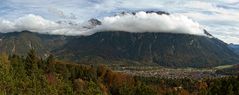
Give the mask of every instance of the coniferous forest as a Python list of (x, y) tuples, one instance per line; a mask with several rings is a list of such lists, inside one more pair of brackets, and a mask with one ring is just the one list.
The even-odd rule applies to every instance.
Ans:
[(0, 95), (239, 95), (239, 77), (237, 76), (218, 78), (196, 79), (185, 78), (181, 79), (170, 79), (154, 77), (139, 77), (133, 76), (118, 72), (115, 72), (109, 68), (105, 65), (88, 65), (78, 64), (70, 62), (57, 60), (52, 54), (46, 58), (42, 58), (37, 55), (34, 50), (30, 50), (26, 56), (14, 55), (9, 55), (1, 52), (0, 59)]

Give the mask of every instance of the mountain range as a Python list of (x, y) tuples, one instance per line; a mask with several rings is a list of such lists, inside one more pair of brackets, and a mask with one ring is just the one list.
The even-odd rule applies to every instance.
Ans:
[[(17, 54), (25, 56), (30, 49), (34, 49), (38, 54), (44, 58), (51, 54), (55, 55), (58, 59), (63, 60), (75, 61), (76, 62), (94, 64), (98, 63), (113, 64), (141, 65), (156, 65), (168, 67), (209, 67), (222, 65), (237, 64), (239, 61), (238, 48), (238, 46), (233, 45), (229, 45), (218, 39), (205, 30), (203, 29), (204, 35), (196, 35), (175, 33), (167, 32), (149, 32), (151, 31), (143, 32), (113, 31), (106, 30), (97, 32), (91, 35), (83, 36), (73, 36), (59, 35), (41, 34), (36, 32), (26, 31), (4, 33), (0, 33), (0, 51), (5, 52), (9, 54)], [(102, 24), (102, 22), (96, 19), (90, 19), (86, 25), (82, 27), (86, 29), (91, 29), (97, 26)], [(60, 21), (56, 23), (71, 25), (78, 25), (72, 22)], [(169, 13), (160, 11), (155, 13), (159, 15), (170, 15)], [(118, 15), (128, 15), (130, 14), (122, 13)], [(153, 13), (153, 11), (148, 11), (145, 13)], [(131, 15), (136, 15), (136, 13), (131, 13)]]
[(239, 45), (235, 44), (229, 44), (229, 48), (230, 48), (236, 53), (239, 55)]
[(0, 34), (0, 51), (6, 52), (10, 54), (16, 54), (25, 55), (32, 47), (36, 50), (38, 54), (44, 57), (50, 54), (54, 55), (58, 58), (62, 60), (69, 60), (79, 62), (89, 62), (93, 60), (100, 60), (100, 62), (106, 63), (121, 62), (129, 64), (152, 65), (157, 65), (169, 67), (203, 67), (223, 65), (230, 64), (235, 64), (239, 61), (238, 59), (238, 55), (231, 50), (226, 43), (216, 38), (212, 37), (200, 36), (183, 34), (165, 33), (134, 33), (119, 31), (115, 32), (109, 31), (99, 32), (89, 36), (69, 36), (55, 35), (41, 34), (35, 33), (28, 31), (23, 31), (21, 32), (16, 32)]

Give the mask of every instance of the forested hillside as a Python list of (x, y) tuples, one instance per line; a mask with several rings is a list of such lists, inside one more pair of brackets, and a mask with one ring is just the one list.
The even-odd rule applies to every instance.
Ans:
[(1, 53), (0, 58), (0, 95), (15, 95), (13, 94), (28, 95), (187, 95), (191, 94), (200, 95), (239, 95), (239, 77), (230, 77), (211, 79), (194, 80), (192, 79), (164, 79), (160, 78), (136, 77), (128, 75), (123, 73), (115, 72), (103, 65), (85, 65), (62, 61), (57, 60), (51, 55), (46, 58), (42, 58), (38, 57), (34, 50), (32, 50), (24, 57), (17, 55), (8, 55), (4, 53)]

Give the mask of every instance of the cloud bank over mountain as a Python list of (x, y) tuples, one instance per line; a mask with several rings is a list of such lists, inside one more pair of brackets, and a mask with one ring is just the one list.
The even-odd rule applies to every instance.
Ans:
[(31, 14), (24, 16), (17, 19), (13, 21), (5, 20), (4, 19), (0, 20), (0, 32), (4, 32), (2, 33), (8, 32), (21, 31), (25, 30), (36, 31), (49, 30), (57, 27), (59, 25), (54, 22), (49, 20), (47, 20), (45, 19), (40, 16), (32, 15), (34, 14)]
[(164, 14), (160, 15), (156, 13), (147, 13), (142, 11), (135, 14), (133, 14), (127, 13), (123, 15), (120, 15), (108, 17), (103, 18), (102, 23), (102, 25), (96, 28), (96, 30), (101, 31), (117, 31), (136, 32), (158, 32), (175, 33), (179, 33), (197, 35), (204, 35), (203, 29), (201, 25), (185, 16), (181, 15), (170, 15)]
[(168, 15), (164, 14), (160, 15), (156, 13), (147, 13), (142, 11), (134, 14), (132, 14), (128, 13), (114, 16), (106, 17), (105, 17), (101, 20), (102, 24), (92, 28), (93, 29), (85, 28), (86, 25), (89, 25), (89, 23), (74, 24), (65, 22), (65, 23), (60, 22), (60, 23), (45, 19), (43, 17), (30, 14), (19, 18), (13, 21), (5, 20), (0, 20), (0, 32), (10, 32), (27, 30), (40, 33), (54, 34), (61, 35), (90, 35), (96, 32), (105, 31), (116, 31), (135, 32), (133, 33), (140, 32), (156, 32), (175, 33), (179, 33), (195, 35), (204, 35), (203, 29), (200, 24), (192, 20), (185, 16), (181, 15)]
[(29, 30), (29, 31), (41, 33), (46, 34), (67, 35), (84, 35), (86, 31), (86, 29), (82, 28), (82, 26), (75, 24), (74, 25), (70, 22), (61, 23), (57, 23), (57, 22), (45, 19), (43, 17), (32, 14), (30, 14), (25, 16), (24, 16), (12, 21), (7, 20), (3, 19), (0, 19), (0, 33), (14, 32), (19, 31)]

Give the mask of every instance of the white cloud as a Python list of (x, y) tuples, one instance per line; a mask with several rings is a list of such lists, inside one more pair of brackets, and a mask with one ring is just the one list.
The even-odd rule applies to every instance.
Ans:
[(75, 14), (71, 13), (68, 14), (64, 13), (64, 11), (58, 9), (53, 7), (49, 7), (48, 10), (50, 13), (55, 14), (55, 16), (57, 16), (61, 17), (65, 19), (77, 19), (77, 15), (76, 17)]
[(15, 22), (16, 25), (15, 26), (17, 29), (22, 30), (38, 31), (45, 30), (53, 29), (59, 26), (58, 24), (52, 21), (48, 20), (45, 19), (39, 16), (33, 15), (34, 14), (29, 14), (29, 15), (22, 17), (18, 18)]
[(102, 25), (100, 25), (94, 29), (91, 29), (83, 28), (84, 25), (87, 25), (87, 23), (81, 24), (70, 24), (67, 22), (61, 23), (57, 23), (53, 21), (47, 20), (43, 18), (40, 16), (38, 16), (31, 14), (21, 17), (11, 22), (12, 21), (2, 20), (0, 21), (0, 25), (2, 25), (0, 28), (0, 32), (10, 32), (27, 30), (40, 33), (56, 34), (63, 35), (90, 35), (96, 32), (105, 31), (116, 31), (137, 32), (160, 32), (175, 33), (179, 33), (197, 35), (204, 35), (202, 27), (197, 23), (193, 21), (185, 16), (179, 15), (159, 15), (155, 13), (151, 13), (139, 12), (134, 15), (132, 14), (121, 15), (109, 17), (105, 17), (102, 21)]
[(239, 0), (225, 0), (226, 3), (235, 4), (233, 3), (238, 3), (239, 1)]
[(162, 14), (164, 15), (159, 15), (155, 13), (151, 13), (139, 12), (134, 15), (133, 14), (117, 15), (119, 16), (105, 17), (102, 21), (102, 25), (96, 28), (97, 31), (117, 31), (136, 32), (158, 32), (175, 33), (179, 33), (197, 35), (204, 35), (203, 29), (200, 24), (194, 21), (193, 21), (185, 16), (181, 15), (168, 15)]
[(1, 19), (0, 22), (0, 32), (7, 33), (5, 32), (15, 31), (15, 24), (7, 20), (5, 20)]
[(29, 31), (47, 34), (67, 35), (84, 35), (84, 34), (87, 30), (82, 28), (82, 26), (80, 25), (69, 25), (67, 22), (62, 24), (54, 22), (54, 21), (49, 20), (45, 19), (40, 16), (35, 15), (31, 14), (24, 16), (17, 19), (13, 21), (5, 20), (4, 19), (0, 20), (0, 32), (5, 33), (10, 32), (14, 32), (18, 31), (19, 32), (25, 30), (29, 30)]
[[(185, 12), (178, 12), (178, 14), (182, 14), (187, 16), (197, 21), (201, 24), (212, 34), (216, 37), (228, 43), (235, 43), (239, 44), (239, 34), (238, 36), (239, 30), (239, 10), (236, 8), (239, 8), (239, 6), (233, 4), (231, 3), (236, 3), (237, 0), (233, 0), (231, 1), (224, 1), (227, 3), (222, 3), (216, 2), (218, 3), (212, 2), (206, 2), (207, 4), (209, 6), (204, 6), (204, 8), (200, 8), (193, 10)], [(205, 2), (206, 1), (199, 1), (201, 2)], [(193, 8), (193, 4), (191, 7)], [(230, 4), (227, 4), (228, 3)]]
[(207, 2), (197, 1), (189, 1), (183, 4), (181, 4), (182, 6), (180, 7), (192, 8), (201, 9), (205, 9), (209, 10), (214, 8), (215, 5), (211, 3)]

